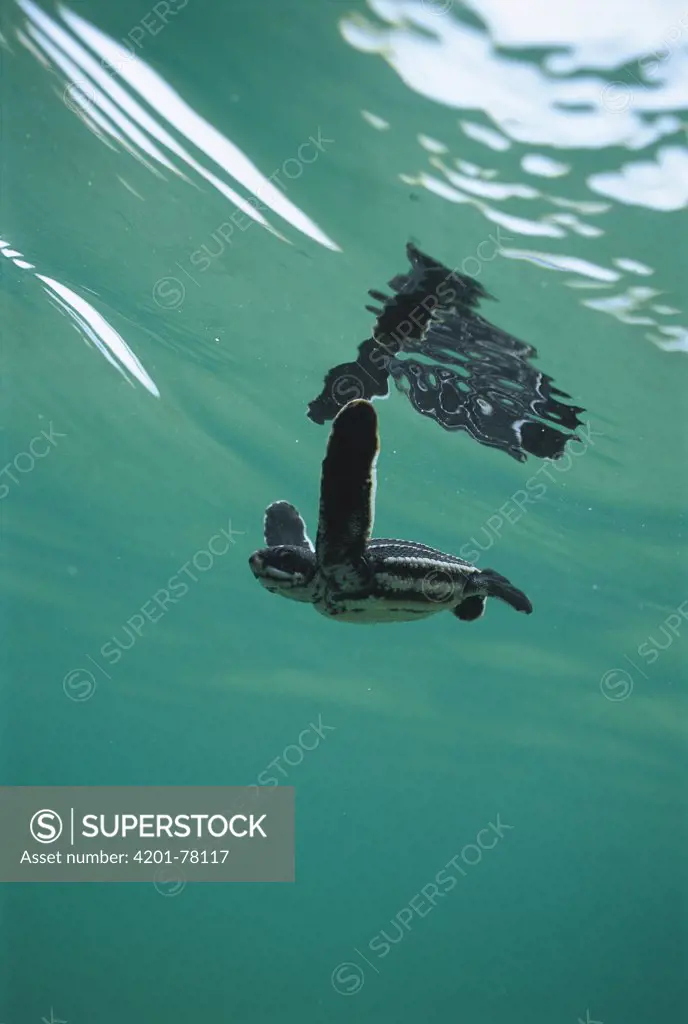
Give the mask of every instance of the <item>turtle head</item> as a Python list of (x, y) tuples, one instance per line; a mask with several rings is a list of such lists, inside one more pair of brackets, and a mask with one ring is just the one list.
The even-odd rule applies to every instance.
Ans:
[(258, 550), (250, 556), (249, 563), (251, 570), (258, 581), (269, 591), (291, 599), (309, 603), (313, 601), (313, 584), (317, 567), (315, 554), (310, 548), (291, 545), (277, 545)]

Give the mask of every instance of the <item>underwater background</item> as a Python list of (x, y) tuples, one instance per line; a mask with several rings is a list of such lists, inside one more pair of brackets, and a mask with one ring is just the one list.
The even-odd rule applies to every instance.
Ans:
[[(2, 161), (0, 211), (2, 665), (1, 778), (3, 785), (294, 785), (296, 794), (296, 883), (2, 885), (1, 1024), (367, 1022), (474, 1024), (676, 1024), (688, 1018), (686, 831), (686, 663), (688, 584), (685, 559), (687, 318), (685, 299), (688, 180), (688, 10), (683, 0), (421, 2), (417, 0), (194, 0), (47, 3), (1, 0)], [(264, 592), (246, 562), (262, 541), (263, 508), (277, 498), (295, 502), (315, 536), (320, 468), (329, 429), (305, 416), (329, 368), (352, 357), (375, 323), (367, 293), (406, 271), (409, 239), (434, 258), (477, 279), (495, 298), (482, 313), (538, 350), (534, 362), (584, 411), (580, 439), (560, 461), (518, 460), (418, 415), (397, 388), (376, 406), (381, 423), (375, 534), (415, 539), (454, 553), (469, 549), (528, 593), (535, 611), (527, 618), (494, 601), (476, 624), (442, 614), (421, 622), (356, 629)], [(159, 616), (141, 612), (162, 590), (172, 595)]]

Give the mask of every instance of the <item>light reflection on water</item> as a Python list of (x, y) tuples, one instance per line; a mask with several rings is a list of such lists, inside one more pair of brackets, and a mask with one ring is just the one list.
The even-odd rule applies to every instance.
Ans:
[[(619, 202), (669, 214), (688, 205), (688, 153), (681, 114), (688, 108), (688, 12), (679, 0), (667, 0), (659, 6), (640, 0), (630, 13), (625, 3), (553, 5), (537, 0), (525, 6), (490, 0), (472, 0), (470, 21), (465, 7), (412, 0), (369, 0), (371, 15), (349, 14), (339, 22), (343, 40), (359, 51), (381, 56), (408, 87), (435, 102), (462, 112), (455, 138), (432, 139), (417, 136), (426, 161), (413, 170), (399, 168), (399, 178), (451, 203), (473, 205), (488, 220), (517, 235), (568, 240), (568, 253), (503, 247), (503, 255), (576, 274), (566, 285), (616, 288), (607, 300), (582, 300), (585, 305), (642, 327), (645, 336), (664, 349), (688, 351), (688, 329), (666, 319), (677, 315), (672, 303), (638, 311), (645, 302), (662, 293), (661, 282), (653, 290), (640, 288), (625, 275), (655, 273), (629, 253), (613, 258), (615, 269), (590, 258), (589, 246), (574, 239), (597, 239), (605, 234), (604, 218)], [(501, 156), (523, 149), (519, 163), (526, 175), (546, 180), (550, 188), (506, 180), (497, 166)], [(573, 200), (550, 191), (555, 179), (564, 183), (569, 173), (586, 180), (589, 191), (606, 201)], [(486, 167), (462, 161), (462, 136), (485, 147)], [(578, 166), (591, 148), (604, 152), (608, 168), (586, 175)], [(551, 206), (569, 206), (575, 213), (552, 212)], [(484, 115), (485, 123), (465, 116), (471, 110)], [(595, 224), (582, 220), (578, 214), (599, 218)], [(551, 150), (533, 152), (533, 145)]]
[[(555, 8), (538, 0), (519, 12), (500, 0), (476, 0), (464, 7), (421, 0), (369, 0), (371, 16), (345, 15), (339, 24), (343, 41), (360, 51), (381, 55), (407, 86), (429, 99), (460, 111), (455, 139), (416, 134), (424, 158), (417, 168), (398, 168), (398, 178), (452, 204), (469, 204), (504, 232), (500, 252), (508, 258), (528, 261), (566, 275), (565, 285), (578, 289), (614, 289), (607, 297), (581, 298), (585, 306), (635, 325), (661, 349), (688, 351), (688, 330), (676, 321), (675, 302), (651, 303), (663, 291), (661, 283), (640, 289), (632, 277), (653, 275), (655, 270), (628, 253), (613, 255), (606, 266), (589, 242), (607, 234), (603, 219), (620, 203), (643, 206), (664, 215), (688, 204), (688, 151), (682, 141), (686, 131), (679, 116), (688, 106), (688, 16), (677, 0), (663, 0), (661, 16), (648, 0), (637, 0), (631, 18), (620, 0), (605, 5), (603, 15), (590, 2)], [(290, 240), (267, 219), (272, 212), (324, 247), (337, 252), (341, 248), (301, 209), (232, 142), (203, 118), (143, 59), (66, 6), (53, 18), (31, 0), (16, 0), (27, 19), (14, 32), (32, 56), (61, 76), (64, 102), (105, 145), (122, 148), (160, 179), (163, 169), (192, 185), (196, 177), (220, 191), (243, 221), (221, 226), (235, 234), (253, 221), (284, 242)], [(184, 289), (178, 277), (164, 277), (154, 298), (157, 304), (172, 309)], [(590, 148), (605, 152), (608, 168), (585, 175), (576, 164)], [(556, 194), (555, 181), (563, 186), (569, 177), (585, 181), (594, 199)], [(517, 236), (566, 241), (565, 253), (517, 245)], [(512, 181), (498, 164), (520, 150), (520, 167), (527, 180)], [(462, 137), (485, 148), (486, 166), (463, 159)], [(391, 123), (379, 112), (361, 111), (370, 126), (388, 132)], [(130, 371), (139, 376), (136, 357), (129, 352)], [(196, 160), (185, 144), (194, 145), (204, 156)], [(107, 344), (99, 347), (107, 359), (113, 354)], [(636, 154), (630, 159), (620, 158), (619, 149)], [(545, 48), (544, 55), (533, 56), (532, 47)], [(228, 183), (227, 176), (243, 188), (242, 193)], [(212, 240), (223, 249), (226, 238)]]
[[(156, 140), (190, 169), (216, 188), (246, 216), (283, 238), (270, 224), (257, 206), (268, 207), (299, 230), (327, 248), (337, 251), (339, 247), (307, 215), (288, 199), (272, 180), (274, 173), (267, 178), (237, 145), (223, 135), (202, 117), (143, 60), (79, 15), (62, 6), (58, 8), (64, 25), (44, 12), (31, 0), (16, 0), (27, 16), (25, 32), (39, 49), (50, 58), (65, 77), (65, 101), (102, 139), (104, 131), (155, 172), (155, 165), (145, 160), (146, 156), (170, 171), (186, 177), (152, 140)], [(162, 125), (164, 121), (249, 192), (249, 196), (243, 196), (200, 162)], [(302, 162), (315, 162), (318, 152), (316, 139), (311, 145), (307, 161), (304, 152)], [(133, 95), (138, 95), (154, 108), (156, 116), (149, 114)], [(19, 40), (27, 37), (20, 29)]]

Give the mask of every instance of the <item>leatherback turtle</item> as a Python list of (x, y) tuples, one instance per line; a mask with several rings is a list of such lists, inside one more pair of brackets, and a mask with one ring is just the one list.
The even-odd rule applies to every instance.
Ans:
[(322, 468), (319, 520), (315, 547), (307, 536), (305, 523), (295, 506), (280, 500), (267, 507), (264, 524), (265, 547), (254, 552), (248, 561), (253, 574), (268, 591), (298, 601), (313, 604), (320, 614), (343, 621), (369, 623), (416, 620), (447, 609), (464, 622), (482, 617), (487, 597), (500, 598), (519, 612), (531, 613), (532, 606), (526, 595), (493, 569), (479, 569), (460, 558), (417, 542), (392, 539), (371, 539), (375, 497), (375, 469), (379, 446), (376, 411), (368, 400), (357, 399), (344, 406), (334, 419)]

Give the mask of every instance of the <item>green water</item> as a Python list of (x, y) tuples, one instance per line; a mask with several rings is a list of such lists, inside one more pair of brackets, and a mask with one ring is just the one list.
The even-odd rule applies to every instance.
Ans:
[[(94, 41), (60, 9), (3, 4), (1, 238), (20, 255), (0, 260), (3, 388), (2, 476), (2, 783), (8, 785), (243, 785), (272, 778), (296, 788), (296, 884), (188, 884), (171, 899), (151, 884), (4, 885), (2, 1024), (147, 1022), (470, 1022), (474, 1024), (677, 1024), (686, 1018), (685, 638), (688, 591), (685, 552), (685, 213), (680, 172), (628, 202), (593, 190), (590, 177), (655, 157), (663, 145), (686, 154), (681, 116), (656, 139), (630, 143), (630, 132), (669, 114), (644, 104), (630, 57), (582, 63), (597, 80), (630, 83), (636, 92), (628, 110), (595, 109), (606, 131), (552, 146), (519, 136), (539, 123), (525, 88), (501, 90), (522, 108), (509, 148), (495, 149), (461, 129), (459, 120), (494, 126), (481, 108), (500, 83), (478, 77), (462, 108), (426, 94), (406, 72), (354, 42), (363, 24), (390, 29), (367, 8), (333, 1), (190, 2), (134, 38), (137, 57), (269, 178), (311, 138), (329, 140), (279, 177), (290, 205), (283, 217), (256, 187), (272, 231), (244, 216), (226, 244), (213, 237), (236, 209), (225, 187), (246, 198), (252, 191), (160, 111), (172, 102), (106, 71), (184, 149), (185, 157), (142, 129), (170, 164), (95, 127), (93, 98), (73, 67)], [(492, 602), (484, 619), (469, 625), (442, 614), (421, 623), (356, 629), (265, 593), (252, 578), (246, 559), (261, 544), (263, 508), (278, 497), (294, 501), (315, 531), (319, 469), (328, 432), (304, 416), (329, 367), (350, 357), (371, 329), (365, 294), (404, 270), (407, 239), (452, 267), (473, 256), (499, 227), (481, 201), (451, 200), (443, 170), (458, 158), (482, 170), (475, 180), (529, 185), (537, 194), (485, 200), (491, 208), (540, 226), (538, 237), (512, 222), (500, 252), (477, 269), (480, 280), (498, 299), (487, 315), (538, 348), (542, 367), (587, 410), (584, 450), (545, 477), (538, 459), (521, 464), (420, 417), (399, 393), (382, 402), (376, 531), (457, 551), (470, 540), (488, 549), (481, 557), (525, 590), (536, 610), (527, 618)], [(83, 1), (73, 11), (112, 42), (124, 39), (150, 12), (144, 0)], [(434, 11), (436, 29), (399, 23), (383, 45), (432, 47), (460, 26), (481, 36), (476, 10)], [(102, 316), (141, 363), (130, 370), (58, 301), (43, 277), (57, 283)], [(184, 569), (187, 589), (131, 641), (126, 624)], [(532, 46), (493, 59), (547, 73), (537, 4), (527, 5)], [(497, 529), (494, 518), (535, 473), (546, 492)], [(234, 541), (206, 572), (193, 569), (193, 559), (224, 529)], [(537, 152), (571, 168), (559, 178), (535, 177), (520, 164)], [(634, 17), (670, 27), (681, 10), (668, 2)], [(663, 65), (684, 86), (685, 33)], [(583, 260), (603, 271), (544, 266), (544, 255)], [(674, 117), (688, 106), (686, 88), (665, 100)], [(551, 217), (564, 213), (595, 229), (587, 234)], [(422, 147), (419, 133), (447, 147), (441, 155)], [(634, 260), (646, 270), (619, 269), (614, 260)], [(218, 254), (203, 268), (202, 245)], [(376, 129), (361, 110), (389, 123)]]

